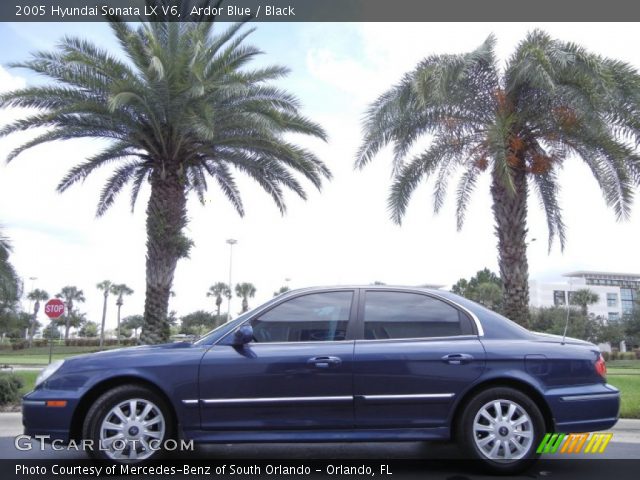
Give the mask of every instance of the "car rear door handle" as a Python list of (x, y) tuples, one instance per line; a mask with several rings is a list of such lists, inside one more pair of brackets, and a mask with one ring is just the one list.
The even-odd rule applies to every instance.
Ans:
[(339, 366), (342, 362), (339, 357), (331, 356), (320, 356), (318, 357), (313, 357), (308, 360), (307, 364), (315, 366), (317, 368), (328, 368), (332, 366)]
[(453, 365), (458, 365), (467, 363), (473, 360), (473, 356), (469, 354), (458, 353), (456, 354), (449, 354), (442, 357), (442, 360), (446, 363)]

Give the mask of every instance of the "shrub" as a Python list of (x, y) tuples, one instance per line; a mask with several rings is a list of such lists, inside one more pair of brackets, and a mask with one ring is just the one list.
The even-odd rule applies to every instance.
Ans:
[(610, 353), (605, 351), (606, 352), (601, 352), (602, 355), (605, 361), (605, 362), (609, 362), (610, 358)]
[(4, 373), (0, 373), (0, 405), (5, 405), (11, 403), (17, 403), (20, 399), (20, 395), (19, 391), (23, 385), (22, 379), (16, 375)]
[[(66, 346), (90, 347), (99, 347), (100, 342), (98, 338), (82, 337), (76, 338), (68, 339), (64, 342)], [(120, 340), (120, 346), (128, 346), (137, 345), (137, 339), (133, 338), (126, 338)], [(115, 339), (105, 339), (104, 346), (114, 346), (118, 345), (117, 340)]]
[(632, 352), (622, 352), (624, 353), (620, 353), (620, 357), (618, 357), (622, 360), (635, 360), (636, 358), (636, 353)]

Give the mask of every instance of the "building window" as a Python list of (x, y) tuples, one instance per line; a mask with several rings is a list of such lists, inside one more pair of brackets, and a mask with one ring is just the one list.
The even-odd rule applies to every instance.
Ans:
[(611, 322), (617, 322), (620, 320), (620, 316), (619, 312), (609, 312), (608, 315), (608, 321)]
[(617, 293), (607, 293), (607, 306), (610, 307), (617, 307), (618, 305), (618, 297)]
[(567, 293), (563, 290), (554, 290), (553, 296), (554, 300), (554, 305), (557, 306), (561, 306), (566, 305), (566, 298), (565, 293)]
[(624, 315), (628, 315), (632, 313), (634, 306), (634, 304), (637, 298), (637, 291), (632, 288), (621, 288), (620, 293), (621, 291), (621, 302), (622, 312)]

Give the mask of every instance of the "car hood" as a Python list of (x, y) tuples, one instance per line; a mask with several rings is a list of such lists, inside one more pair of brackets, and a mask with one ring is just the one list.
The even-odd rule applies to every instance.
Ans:
[(135, 358), (143, 355), (166, 354), (170, 351), (183, 349), (194, 348), (194, 344), (187, 342), (172, 343), (153, 345), (144, 345), (105, 350), (66, 358), (65, 363), (71, 364), (84, 363), (95, 361), (101, 361), (112, 358), (119, 357), (124, 357)]

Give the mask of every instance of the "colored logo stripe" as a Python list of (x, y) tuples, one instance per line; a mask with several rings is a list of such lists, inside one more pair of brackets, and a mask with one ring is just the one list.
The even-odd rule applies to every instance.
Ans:
[(614, 434), (610, 433), (596, 433), (590, 434), (586, 433), (576, 434), (568, 434), (546, 433), (537, 449), (538, 454), (544, 453), (549, 454), (557, 453), (574, 454), (580, 453), (585, 445), (584, 453), (603, 453)]
[(593, 434), (592, 437), (585, 450), (585, 453), (603, 453), (611, 439), (613, 435), (612, 433), (604, 433), (602, 434)]
[(561, 433), (562, 434), (546, 434), (538, 448), (536, 453), (555, 453), (562, 442), (566, 435)]

